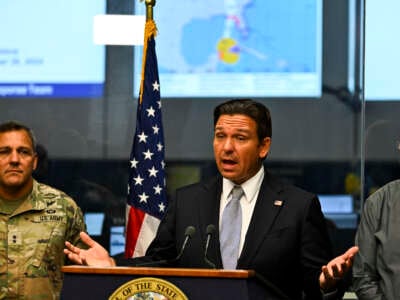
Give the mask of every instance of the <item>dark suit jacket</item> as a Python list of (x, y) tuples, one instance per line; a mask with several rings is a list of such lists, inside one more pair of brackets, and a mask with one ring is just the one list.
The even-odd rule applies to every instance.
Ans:
[[(275, 177), (266, 172), (246, 236), (243, 248), (238, 262), (237, 269), (251, 269), (276, 286), (292, 299), (302, 299), (302, 294), (306, 294), (306, 299), (317, 299), (321, 297), (318, 280), (322, 265), (326, 264), (332, 257), (330, 243), (325, 222), (318, 199), (315, 195), (290, 185), (285, 184)], [(197, 231), (188, 244), (180, 260), (174, 263), (173, 267), (205, 268), (209, 267), (204, 260), (204, 251), (207, 225), (213, 224), (218, 228), (219, 220), (220, 198), (222, 190), (222, 177), (219, 176), (208, 181), (194, 184), (177, 190), (175, 199), (171, 201), (166, 215), (160, 225), (156, 237), (150, 246), (146, 254), (147, 259), (154, 261), (169, 260), (177, 256), (183, 244), (185, 229), (189, 226), (194, 226)], [(212, 239), (208, 251), (208, 259), (216, 264), (217, 268), (222, 268), (218, 229)]]

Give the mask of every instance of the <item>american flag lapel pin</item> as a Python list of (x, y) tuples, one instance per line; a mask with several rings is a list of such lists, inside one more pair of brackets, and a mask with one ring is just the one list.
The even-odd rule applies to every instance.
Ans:
[(283, 201), (281, 200), (275, 200), (274, 202), (274, 206), (282, 206), (283, 205)]

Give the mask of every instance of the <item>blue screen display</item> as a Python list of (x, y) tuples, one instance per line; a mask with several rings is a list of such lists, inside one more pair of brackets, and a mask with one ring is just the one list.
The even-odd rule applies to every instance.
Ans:
[(31, 97), (39, 98), (46, 97), (99, 97), (103, 96), (105, 77), (105, 47), (93, 44), (93, 17), (97, 14), (106, 14), (106, 1), (90, 1), (68, 0), (52, 1), (48, 0), (34, 1), (26, 0), (10, 1), (0, 1), (0, 18), (2, 22), (0, 29), (0, 97), (16, 97), (20, 98)]

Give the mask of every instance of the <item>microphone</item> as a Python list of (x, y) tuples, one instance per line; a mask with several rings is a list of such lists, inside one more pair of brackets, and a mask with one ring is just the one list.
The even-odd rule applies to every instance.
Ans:
[(190, 239), (192, 238), (196, 231), (195, 227), (191, 226), (187, 226), (189, 227), (186, 227), (184, 235), (185, 235), (185, 238), (179, 253), (175, 258), (168, 260), (167, 259), (156, 261), (151, 261), (137, 264), (135, 265), (139, 267), (144, 266), (156, 266), (160, 265), (169, 264), (176, 262), (181, 258), (187, 246)]
[(216, 230), (214, 225), (213, 224), (209, 224), (206, 229), (206, 235), (207, 233), (206, 240), (204, 255), (204, 260), (209, 267), (213, 269), (216, 269), (216, 265), (208, 259), (207, 254), (211, 238), (215, 231)]
[(185, 231), (185, 238), (180, 251), (177, 257), (176, 257), (171, 261), (169, 262), (175, 262), (179, 260), (182, 256), (190, 239), (192, 238), (196, 231), (195, 227), (191, 226), (188, 226)]

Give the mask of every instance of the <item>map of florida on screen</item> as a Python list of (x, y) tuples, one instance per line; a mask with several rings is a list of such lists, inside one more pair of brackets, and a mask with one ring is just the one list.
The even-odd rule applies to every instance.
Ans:
[[(156, 42), (162, 97), (234, 97), (238, 96), (267, 97), (317, 97), (321, 96), (322, 0), (217, 0), (186, 0), (184, 1), (157, 1), (154, 7), (154, 17), (158, 30)], [(142, 53), (141, 49), (135, 49), (135, 92), (137, 96), (140, 77), (141, 57)], [(145, 14), (145, 5), (135, 3), (136, 9), (135, 14)]]

